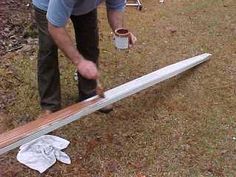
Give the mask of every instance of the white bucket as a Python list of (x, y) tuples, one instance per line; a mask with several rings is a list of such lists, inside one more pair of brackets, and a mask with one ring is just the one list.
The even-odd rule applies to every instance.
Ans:
[(129, 36), (130, 34), (128, 30), (123, 28), (118, 28), (120, 29), (116, 29), (115, 32), (115, 37), (114, 42), (117, 49), (128, 49), (129, 47)]

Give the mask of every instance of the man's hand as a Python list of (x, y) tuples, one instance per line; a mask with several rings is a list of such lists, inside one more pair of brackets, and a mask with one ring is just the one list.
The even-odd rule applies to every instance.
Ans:
[(98, 71), (96, 65), (92, 62), (83, 58), (83, 57), (78, 51), (75, 47), (66, 30), (65, 27), (57, 27), (53, 26), (50, 22), (48, 23), (49, 31), (54, 40), (58, 46), (71, 61), (75, 64), (78, 71), (82, 76), (88, 79), (95, 79), (95, 81), (98, 77)]
[(84, 59), (80, 59), (80, 61), (77, 66), (77, 69), (80, 74), (84, 77), (88, 79), (94, 79), (94, 80), (98, 79), (99, 75), (97, 67), (98, 66), (94, 65), (96, 64), (88, 60)]
[(132, 47), (135, 43), (137, 40), (137, 38), (133, 35), (134, 34), (130, 32), (129, 35), (129, 47)]

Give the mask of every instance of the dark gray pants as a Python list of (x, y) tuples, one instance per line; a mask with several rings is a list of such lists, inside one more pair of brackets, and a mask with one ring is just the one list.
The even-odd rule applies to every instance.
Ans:
[[(42, 109), (47, 109), (55, 111), (61, 108), (61, 102), (60, 79), (60, 74), (58, 64), (58, 49), (55, 43), (49, 34), (48, 29), (48, 22), (46, 18), (46, 12), (39, 9), (35, 7), (35, 17), (38, 28), (39, 34), (39, 40), (38, 63), (38, 85), (40, 100), (40, 104)], [(98, 65), (99, 50), (98, 45), (99, 40), (98, 39), (97, 14), (97, 10), (95, 9), (87, 14), (79, 16), (71, 16), (75, 32), (76, 38), (77, 47), (80, 53), (87, 59), (92, 61)], [(91, 96), (95, 95), (95, 90), (97, 84), (95, 80), (90, 80), (86, 79), (79, 74), (78, 75), (79, 77), (78, 82), (79, 96), (79, 100), (81, 101)]]

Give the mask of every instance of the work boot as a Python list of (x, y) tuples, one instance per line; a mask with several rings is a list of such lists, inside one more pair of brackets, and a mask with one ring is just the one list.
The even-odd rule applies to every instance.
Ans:
[(112, 111), (113, 111), (113, 105), (111, 104), (109, 105), (108, 105), (98, 110), (99, 112), (107, 114), (108, 113)]
[[(97, 95), (95, 91), (90, 94), (86, 94), (80, 93), (79, 96), (78, 102), (81, 102), (96, 95)], [(108, 105), (98, 110), (98, 111), (102, 113), (106, 113), (106, 114), (112, 111), (113, 111), (113, 105), (111, 104), (112, 105)]]

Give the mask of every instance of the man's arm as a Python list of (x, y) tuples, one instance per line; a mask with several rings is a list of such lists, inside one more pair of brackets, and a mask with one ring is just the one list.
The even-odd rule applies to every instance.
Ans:
[(123, 13), (125, 12), (121, 11), (108, 9), (107, 12), (108, 21), (110, 26), (113, 31), (113, 33), (116, 29), (124, 27), (123, 26)]
[[(124, 26), (124, 21), (123, 17), (124, 15), (124, 11), (115, 10), (111, 9), (108, 9), (107, 12), (108, 21), (112, 30), (113, 30), (113, 33), (116, 29), (121, 28), (125, 27)], [(137, 38), (133, 35), (134, 34), (130, 32), (129, 38), (129, 42), (130, 48), (137, 40)]]
[(86, 78), (91, 79), (97, 79), (98, 77), (98, 71), (96, 65), (92, 62), (85, 59), (83, 57), (75, 47), (72, 41), (65, 28), (66, 27), (57, 27), (48, 22), (48, 29), (50, 34), (58, 46), (63, 52), (73, 63), (76, 67), (79, 73)]

